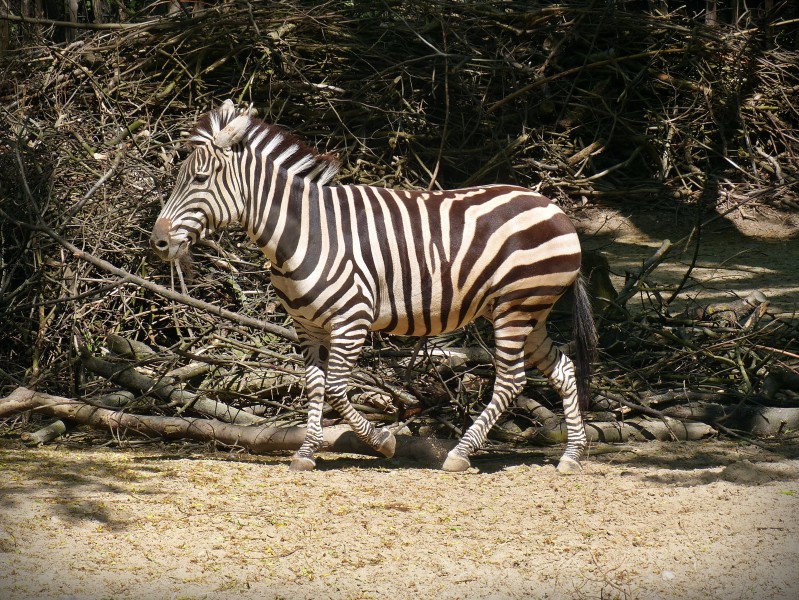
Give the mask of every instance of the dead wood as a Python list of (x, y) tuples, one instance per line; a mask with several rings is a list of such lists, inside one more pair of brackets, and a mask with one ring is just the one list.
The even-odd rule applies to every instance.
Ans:
[(756, 436), (769, 437), (777, 436), (788, 433), (793, 433), (799, 430), (799, 407), (769, 407), (747, 406), (736, 410), (730, 418), (724, 422), (725, 426), (738, 431), (752, 434)]
[[(37, 392), (20, 387), (4, 398), (0, 398), (0, 417), (27, 411), (33, 411), (110, 432), (121, 437), (131, 433), (167, 440), (186, 439), (217, 444), (221, 446), (247, 449), (254, 454), (263, 454), (284, 451), (293, 451), (299, 448), (305, 437), (305, 427), (242, 426), (211, 419), (184, 417), (167, 417), (134, 414), (101, 408), (71, 399)], [(398, 435), (395, 458), (409, 458), (431, 466), (441, 464), (449, 450), (455, 446), (455, 442), (450, 440), (427, 439)], [(380, 456), (360, 440), (346, 427), (325, 427), (324, 433), (323, 451), (340, 453), (353, 453), (374, 456)]]
[(730, 415), (736, 408), (712, 402), (691, 402), (683, 404), (678, 404), (667, 408), (662, 411), (666, 416), (682, 420), (686, 420), (708, 422), (722, 421)]
[(788, 390), (799, 393), (799, 374), (786, 370), (774, 370), (764, 378), (761, 390), (761, 394), (769, 400), (773, 400), (777, 392), (784, 390)]
[(56, 439), (65, 433), (69, 427), (61, 420), (58, 420), (32, 433), (26, 432), (22, 433), (20, 438), (26, 446), (36, 446), (46, 444)]
[(629, 276), (625, 285), (616, 298), (614, 304), (617, 306), (622, 306), (632, 297), (641, 290), (647, 276), (665, 259), (672, 248), (672, 243), (668, 240), (664, 240), (659, 248), (652, 256), (645, 260), (638, 272)]
[(40, 229), (72, 253), (74, 257), (84, 260), (104, 270), (120, 277), (119, 284), (130, 282), (156, 293), (166, 298), (188, 306), (197, 308), (247, 326), (258, 328), (292, 341), (296, 341), (296, 336), (292, 330), (259, 320), (251, 318), (220, 308), (208, 303), (153, 283), (128, 272), (75, 246), (66, 240), (46, 224), (42, 223), (35, 226), (29, 226), (33, 229)]
[(745, 297), (734, 302), (711, 304), (701, 309), (697, 309), (697, 318), (719, 321), (734, 322), (742, 322), (745, 317), (751, 314), (764, 304), (768, 307), (768, 302), (764, 294), (758, 290)]
[(141, 374), (131, 364), (115, 364), (86, 354), (82, 358), (82, 363), (88, 370), (105, 378), (114, 383), (137, 393), (151, 395), (173, 406), (190, 409), (223, 421), (243, 425), (249, 425), (262, 423), (267, 420), (223, 403), (199, 396), (174, 385), (172, 378), (164, 378), (154, 379)]
[(657, 440), (664, 441), (694, 441), (707, 438), (716, 435), (716, 429), (706, 423), (687, 421), (669, 418), (655, 420), (642, 417), (638, 417), (614, 423), (600, 422), (589, 422), (586, 427), (587, 436), (591, 442), (617, 442)]
[(126, 390), (119, 390), (107, 393), (106, 393), (96, 398), (92, 398), (89, 403), (99, 407), (114, 409), (119, 409), (129, 405), (137, 398), (136, 394)]
[[(716, 435), (718, 430), (712, 426), (702, 422), (678, 419), (655, 420), (644, 417), (637, 417), (623, 420), (588, 420), (585, 425), (587, 438), (590, 444), (599, 443), (623, 443), (635, 441), (696, 441)], [(544, 426), (534, 426), (522, 431), (510, 432), (506, 427), (500, 426), (493, 430), (490, 437), (504, 442), (522, 443), (540, 446), (560, 445), (567, 443), (567, 429), (563, 420), (559, 419)]]

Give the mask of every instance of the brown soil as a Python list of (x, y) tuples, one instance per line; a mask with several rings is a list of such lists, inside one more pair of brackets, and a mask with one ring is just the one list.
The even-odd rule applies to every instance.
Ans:
[(558, 452), (542, 450), (478, 456), (470, 473), (454, 475), (382, 459), (324, 456), (317, 472), (290, 473), (287, 459), (203, 452), (97, 450), (87, 451), (63, 448), (22, 449), (6, 441), (1, 452), (0, 597), (8, 599), (195, 598), (647, 598), (798, 598), (799, 590), (799, 445), (782, 445), (772, 451), (730, 443), (658, 443), (596, 448), (581, 477), (560, 477), (552, 466)]

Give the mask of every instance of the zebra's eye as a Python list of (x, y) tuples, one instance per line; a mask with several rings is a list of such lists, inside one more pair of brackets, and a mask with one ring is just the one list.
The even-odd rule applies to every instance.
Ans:
[(196, 183), (200, 184), (204, 183), (208, 180), (209, 176), (209, 174), (207, 173), (203, 173), (199, 172), (195, 174), (193, 178), (193, 182)]

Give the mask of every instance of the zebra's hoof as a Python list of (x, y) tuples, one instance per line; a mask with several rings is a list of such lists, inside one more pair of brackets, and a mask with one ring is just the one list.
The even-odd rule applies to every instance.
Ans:
[(581, 474), (583, 470), (581, 463), (567, 456), (562, 456), (557, 467), (557, 471), (563, 475), (570, 475)]
[(450, 452), (447, 457), (442, 467), (443, 470), (449, 472), (460, 472), (465, 471), (471, 467), (469, 459)]
[(300, 456), (296, 456), (292, 458), (292, 460), (289, 469), (292, 471), (310, 471), (314, 470), (316, 464), (314, 459), (306, 457)]
[(375, 449), (386, 457), (391, 458), (394, 456), (396, 448), (396, 438), (389, 430), (384, 429), (380, 432), (378, 444)]

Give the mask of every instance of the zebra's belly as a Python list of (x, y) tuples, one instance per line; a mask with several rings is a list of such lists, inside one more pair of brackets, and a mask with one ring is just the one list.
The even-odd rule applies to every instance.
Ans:
[(492, 277), (486, 278), (481, 285), (465, 287), (433, 285), (427, 292), (418, 291), (412, 295), (401, 289), (388, 291), (382, 288), (374, 305), (371, 329), (392, 334), (415, 336), (425, 336), (442, 334), (460, 329), (480, 317), (485, 317), (491, 320), (500, 319), (509, 314), (526, 314), (531, 321), (540, 321), (545, 318), (556, 301), (575, 280), (579, 271), (579, 254), (567, 269), (552, 273), (534, 274), (509, 281)]
[(395, 302), (388, 302), (381, 306), (377, 307), (371, 329), (395, 335), (418, 336), (438, 335), (459, 329), (481, 316), (487, 315), (490, 308), (487, 303), (464, 307), (459, 303), (452, 303), (444, 307), (439, 304), (431, 303), (426, 306), (415, 306), (407, 307)]

